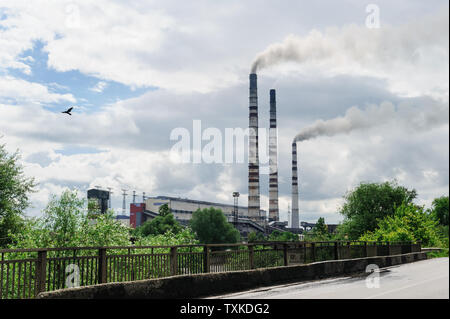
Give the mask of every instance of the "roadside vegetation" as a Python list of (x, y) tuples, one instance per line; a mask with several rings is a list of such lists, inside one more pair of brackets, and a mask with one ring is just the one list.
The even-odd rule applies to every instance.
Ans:
[(447, 248), (443, 248), (439, 251), (434, 251), (427, 254), (428, 258), (436, 258), (449, 257), (449, 249)]
[[(8, 154), (4, 145), (0, 145), (0, 248), (28, 248), (51, 247), (155, 245), (208, 244), (237, 243), (242, 241), (238, 231), (229, 223), (221, 210), (212, 208), (195, 211), (188, 227), (183, 227), (174, 217), (167, 205), (160, 206), (159, 216), (134, 229), (130, 228), (115, 220), (113, 210), (101, 215), (95, 202), (87, 202), (74, 190), (67, 190), (58, 196), (53, 196), (40, 217), (26, 217), (24, 212), (30, 205), (29, 197), (36, 188), (35, 179), (24, 176), (18, 152)], [(357, 240), (364, 241), (421, 241), (424, 247), (433, 247), (448, 248), (441, 254), (448, 254), (449, 197), (445, 196), (434, 199), (431, 208), (426, 209), (416, 204), (417, 191), (402, 186), (393, 181), (381, 183), (362, 183), (344, 195), (344, 203), (339, 212), (345, 218), (334, 233), (329, 232), (324, 218), (319, 218), (314, 229), (307, 233), (304, 240), (313, 241)], [(267, 237), (259, 233), (250, 233), (247, 242), (300, 241), (299, 235), (288, 232), (275, 231)]]

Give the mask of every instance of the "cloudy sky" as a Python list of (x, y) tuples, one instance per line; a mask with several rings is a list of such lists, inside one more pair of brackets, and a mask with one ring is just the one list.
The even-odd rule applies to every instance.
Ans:
[[(240, 204), (247, 205), (247, 163), (179, 163), (171, 150), (177, 142), (169, 139), (174, 129), (181, 128), (193, 133), (193, 120), (201, 120), (202, 129), (215, 128), (224, 134), (226, 128), (245, 128), (248, 124), (248, 75), (254, 62), (258, 61), (259, 97), (259, 126), (267, 128), (269, 119), (269, 88), (277, 89), (278, 114), (280, 201), (281, 219), (286, 219), (290, 195), (290, 144), (299, 132), (317, 132), (298, 144), (300, 172), (300, 221), (315, 221), (322, 215), (330, 224), (342, 220), (338, 212), (344, 193), (362, 182), (377, 182), (396, 179), (400, 184), (418, 190), (418, 203), (429, 206), (434, 197), (449, 194), (449, 128), (448, 97), (449, 79), (448, 4), (447, 0), (417, 1), (408, 0), (365, 2), (360, 0), (282, 1), (235, 0), (161, 1), (122, 1), (0, 0), (0, 141), (11, 151), (20, 150), (26, 174), (39, 182), (38, 191), (32, 195), (33, 206), (27, 213), (31, 216), (39, 215), (51, 194), (59, 194), (66, 188), (76, 188), (83, 192), (96, 185), (113, 188), (113, 207), (120, 213), (122, 204), (121, 188), (150, 196), (170, 195), (232, 204), (232, 191), (241, 191)], [(268, 208), (268, 175), (261, 175), (261, 206)], [(74, 105), (73, 116), (59, 113)], [(231, 150), (223, 146), (223, 155)]]

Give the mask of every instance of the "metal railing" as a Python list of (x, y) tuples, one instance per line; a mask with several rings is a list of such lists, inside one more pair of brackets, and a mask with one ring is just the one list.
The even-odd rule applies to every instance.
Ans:
[(82, 247), (26, 249), (0, 249), (0, 299), (13, 299), (34, 298), (39, 292), (50, 291), (75, 286), (84, 286), (112, 282), (131, 281), (171, 276), (213, 272), (235, 271), (310, 263), (319, 261), (402, 254), (421, 251), (421, 244), (408, 242), (360, 242), (356, 241), (340, 242), (268, 242), (245, 244), (155, 246)]

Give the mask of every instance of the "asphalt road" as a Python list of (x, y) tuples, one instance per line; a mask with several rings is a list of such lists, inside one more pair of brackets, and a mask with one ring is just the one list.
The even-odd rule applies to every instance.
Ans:
[[(437, 258), (412, 263), (385, 268), (383, 268), (369, 276), (349, 277), (317, 281), (304, 283), (260, 288), (255, 290), (219, 296), (213, 298), (226, 299), (449, 299), (449, 258)], [(378, 280), (372, 276), (379, 275)], [(377, 289), (377, 280), (379, 284)]]

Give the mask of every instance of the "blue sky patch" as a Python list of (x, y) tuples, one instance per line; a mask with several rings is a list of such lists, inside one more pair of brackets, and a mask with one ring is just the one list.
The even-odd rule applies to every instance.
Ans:
[(59, 150), (55, 150), (55, 153), (64, 155), (65, 156), (69, 156), (79, 154), (96, 154), (104, 152), (106, 152), (97, 148), (73, 145), (68, 145), (63, 148), (64, 149)]
[[(139, 96), (150, 90), (156, 90), (156, 87), (131, 89), (130, 87), (114, 81), (103, 80), (93, 76), (86, 75), (76, 70), (60, 72), (47, 67), (48, 53), (44, 51), (45, 43), (41, 41), (35, 41), (32, 49), (24, 51), (19, 58), (33, 57), (33, 61), (25, 61), (31, 68), (31, 74), (27, 75), (19, 70), (13, 69), (8, 69), (8, 74), (31, 82), (39, 83), (48, 87), (49, 91), (54, 93), (65, 94), (70, 93), (78, 100), (75, 104), (82, 107), (86, 113), (93, 113), (99, 110), (103, 106), (114, 103), (114, 102)], [(51, 111), (60, 112), (59, 107), (64, 108), (68, 106), (68, 102), (64, 102), (54, 103), (45, 108)], [(102, 92), (98, 92), (92, 90), (100, 81), (106, 84)]]

